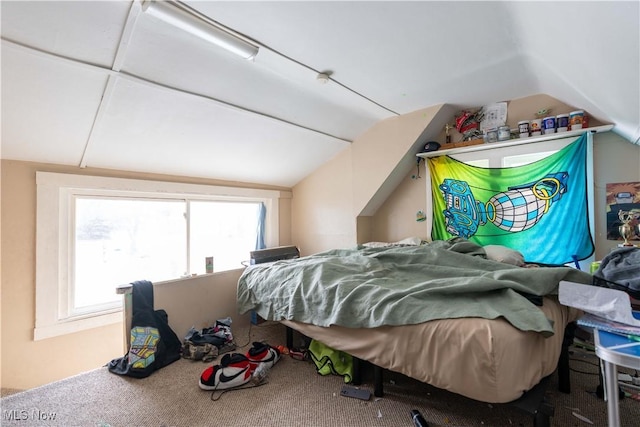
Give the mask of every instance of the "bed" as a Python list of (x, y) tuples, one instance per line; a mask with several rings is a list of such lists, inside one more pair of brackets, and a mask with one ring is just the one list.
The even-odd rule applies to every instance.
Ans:
[(409, 246), (401, 245), (334, 250), (306, 257), (250, 266), (242, 275), (238, 283), (238, 306), (241, 313), (253, 310), (265, 319), (279, 321), (303, 334), (382, 368), (398, 372), (440, 388), (477, 400), (492, 403), (510, 402), (520, 398), (556, 369), (563, 345), (565, 328), (581, 314), (577, 310), (560, 304), (557, 299), (558, 284), (562, 280), (588, 284), (593, 280), (591, 275), (569, 267), (518, 266), (488, 258), (485, 249), (460, 237), (449, 240)]

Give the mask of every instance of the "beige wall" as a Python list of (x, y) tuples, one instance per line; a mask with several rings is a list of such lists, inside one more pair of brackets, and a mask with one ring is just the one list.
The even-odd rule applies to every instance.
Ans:
[(355, 240), (356, 226), (355, 218), (351, 215), (353, 203), (352, 196), (351, 170), (352, 147), (348, 147), (293, 188), (292, 209), (292, 242), (300, 248), (301, 255), (307, 255), (331, 248), (341, 248), (351, 246)]
[(368, 216), (372, 215), (391, 193), (405, 173), (407, 165), (414, 165), (416, 160), (415, 154), (422, 148), (425, 137), (425, 130), (438, 114), (442, 114), (442, 105), (439, 105), (381, 121), (356, 139), (351, 145), (352, 155), (352, 169), (353, 212), (355, 216), (364, 215)]
[(442, 115), (442, 106), (436, 106), (405, 115), (381, 121), (354, 141), (351, 146), (304, 179), (293, 188), (292, 213), (292, 240), (300, 249), (303, 255), (334, 248), (352, 247), (357, 243), (371, 240), (372, 232), (370, 216), (385, 200), (416, 161), (415, 156), (426, 137), (425, 128), (437, 117)]
[(417, 178), (417, 170), (415, 169), (410, 172), (387, 200), (371, 218), (371, 241), (394, 242), (409, 237), (419, 237), (423, 239), (429, 238), (425, 221), (420, 222), (416, 220), (418, 211), (425, 211), (426, 203), (426, 187), (425, 162), (420, 162), (420, 178)]
[[(1, 227), (2, 231), (1, 252), (1, 384), (3, 388), (26, 389), (99, 367), (111, 360), (124, 354), (123, 324), (116, 324), (67, 335), (36, 341), (32, 341), (35, 322), (35, 256), (36, 192), (35, 175), (37, 171), (83, 174), (205, 184), (250, 187), (242, 184), (168, 176), (130, 173), (3, 160), (1, 170)], [(156, 308), (166, 308), (173, 329), (182, 339), (187, 324), (198, 326), (205, 322), (229, 316), (239, 325), (247, 321), (245, 316), (239, 316), (235, 307), (236, 284), (241, 269), (225, 273), (219, 273), (157, 285), (155, 293)], [(290, 210), (291, 199), (281, 199), (280, 244), (291, 244)], [(206, 298), (200, 298), (193, 288), (205, 293)], [(178, 295), (182, 296), (179, 304), (171, 305)]]
[[(217, 319), (232, 317), (232, 333), (235, 326), (243, 326), (249, 324), (249, 315), (240, 315), (236, 309), (236, 296), (237, 282), (244, 269), (238, 269), (205, 275), (188, 279), (154, 284), (154, 304), (156, 309), (161, 308), (166, 310), (169, 318), (169, 324), (181, 340), (192, 326), (199, 329), (213, 325)], [(240, 339), (240, 343), (247, 340)]]

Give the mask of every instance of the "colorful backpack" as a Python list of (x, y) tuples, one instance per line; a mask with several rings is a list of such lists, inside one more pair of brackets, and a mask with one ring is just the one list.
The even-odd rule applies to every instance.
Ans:
[(130, 347), (127, 353), (122, 357), (111, 360), (107, 365), (109, 371), (116, 374), (139, 378), (147, 377), (157, 370), (180, 359), (182, 344), (177, 336), (168, 324), (168, 316), (165, 310), (153, 310), (153, 288), (151, 282), (145, 281), (133, 282), (132, 295), (133, 316), (131, 326)]

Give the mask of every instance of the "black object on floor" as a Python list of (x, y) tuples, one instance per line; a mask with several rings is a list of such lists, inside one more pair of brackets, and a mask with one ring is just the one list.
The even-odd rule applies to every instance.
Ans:
[(341, 390), (340, 395), (346, 397), (350, 397), (368, 401), (371, 396), (371, 392), (365, 389), (361, 389), (353, 387), (346, 385), (344, 385)]
[(418, 410), (412, 410), (411, 413), (413, 422), (416, 427), (428, 427), (428, 424), (421, 414)]

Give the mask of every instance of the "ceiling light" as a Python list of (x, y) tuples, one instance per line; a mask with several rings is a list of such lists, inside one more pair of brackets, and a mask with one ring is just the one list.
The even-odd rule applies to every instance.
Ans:
[(174, 26), (190, 33), (240, 56), (246, 59), (253, 59), (258, 53), (259, 47), (236, 33), (215, 22), (191, 8), (180, 2), (176, 1), (143, 0), (142, 7), (143, 11)]

